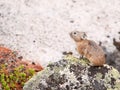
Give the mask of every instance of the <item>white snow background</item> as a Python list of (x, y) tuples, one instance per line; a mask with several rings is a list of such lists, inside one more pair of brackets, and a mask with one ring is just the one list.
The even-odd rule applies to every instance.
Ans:
[[(23, 56), (25, 60), (29, 60), (34, 61), (41, 64), (41, 65), (45, 67), (49, 62), (53, 62), (58, 60), (63, 56), (61, 52), (67, 51), (71, 51), (75, 54), (73, 55), (78, 55), (77, 51), (75, 50), (76, 46), (73, 40), (70, 38), (69, 33), (72, 31), (77, 30), (86, 32), (89, 39), (91, 39), (97, 42), (102, 41), (102, 45), (106, 47), (109, 52), (113, 52), (115, 48), (112, 43), (112, 39), (115, 38), (120, 41), (120, 34), (117, 33), (120, 32), (120, 0), (0, 0), (0, 44), (2, 44), (11, 49), (19, 52), (19, 54)], [(110, 38), (107, 37), (109, 34)]]

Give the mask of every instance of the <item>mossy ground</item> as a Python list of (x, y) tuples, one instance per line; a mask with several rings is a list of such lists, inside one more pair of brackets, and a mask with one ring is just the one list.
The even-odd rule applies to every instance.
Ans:
[(26, 61), (20, 60), (22, 59), (21, 55), (20, 58), (17, 54), (17, 52), (15, 52), (9, 49), (4, 47), (0, 47), (0, 89), (5, 90), (22, 90), (22, 86), (23, 87), (25, 82), (29, 80), (35, 73), (43, 69), (40, 65), (36, 65), (35, 63), (31, 63), (31, 64)]

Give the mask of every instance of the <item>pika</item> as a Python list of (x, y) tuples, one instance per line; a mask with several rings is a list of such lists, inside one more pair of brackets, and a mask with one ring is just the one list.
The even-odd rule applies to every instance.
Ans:
[(101, 47), (94, 42), (94, 41), (86, 39), (86, 34), (84, 32), (74, 31), (70, 33), (71, 38), (74, 40), (77, 46), (77, 51), (83, 56), (89, 60), (93, 67), (94, 66), (103, 66), (103, 65), (105, 62), (105, 54), (102, 48), (103, 47)]

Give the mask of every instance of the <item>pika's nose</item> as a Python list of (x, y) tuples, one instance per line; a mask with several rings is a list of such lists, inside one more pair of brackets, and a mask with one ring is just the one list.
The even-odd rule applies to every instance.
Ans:
[(70, 32), (69, 35), (72, 36), (72, 32)]

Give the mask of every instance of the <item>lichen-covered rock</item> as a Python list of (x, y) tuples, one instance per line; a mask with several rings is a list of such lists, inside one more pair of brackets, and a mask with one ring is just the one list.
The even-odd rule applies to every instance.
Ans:
[(69, 55), (64, 58), (64, 59), (59, 61), (48, 65), (44, 70), (40, 72), (27, 82), (24, 87), (23, 90), (120, 90), (120, 75), (118, 71), (114, 68), (113, 67), (108, 65), (104, 65), (103, 67), (96, 67), (90, 66), (88, 61), (85, 58), (84, 60), (82, 59), (80, 60), (70, 55)]
[(115, 51), (110, 53), (111, 52), (107, 52), (107, 62), (108, 64), (113, 66), (114, 67), (120, 72), (120, 51), (116, 50)]

